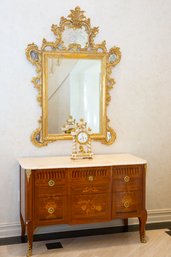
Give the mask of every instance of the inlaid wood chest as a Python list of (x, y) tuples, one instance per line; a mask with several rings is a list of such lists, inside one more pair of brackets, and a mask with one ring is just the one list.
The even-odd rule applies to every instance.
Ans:
[(91, 160), (72, 160), (68, 157), (23, 158), (18, 160), (21, 168), (20, 177), (21, 216), (22, 236), (27, 228), (28, 242), (28, 256), (31, 256), (32, 252), (33, 233), (36, 227), (43, 226), (61, 224), (80, 224), (110, 221), (113, 219), (123, 219), (126, 225), (128, 218), (138, 217), (140, 224), (140, 236), (141, 242), (145, 242), (145, 225), (147, 217), (147, 213), (145, 207), (145, 191), (146, 161), (132, 155), (124, 154), (117, 154), (113, 155), (97, 155)]

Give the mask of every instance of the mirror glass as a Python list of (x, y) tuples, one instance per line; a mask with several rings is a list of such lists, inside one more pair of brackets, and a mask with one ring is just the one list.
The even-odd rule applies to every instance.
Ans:
[(69, 46), (71, 43), (74, 44), (80, 44), (83, 49), (85, 47), (87, 42), (88, 42), (88, 34), (85, 29), (85, 27), (82, 27), (78, 29), (69, 28), (65, 28), (65, 29), (62, 35), (62, 39), (64, 43), (65, 46)]
[(67, 119), (71, 116), (77, 123), (82, 118), (87, 122), (87, 126), (91, 128), (93, 133), (100, 133), (100, 123), (101, 107), (100, 103), (102, 94), (102, 59), (72, 58), (67, 58), (63, 57), (56, 55), (58, 56), (48, 57), (47, 60), (47, 76), (48, 114), (48, 134), (61, 134), (66, 133), (63, 129), (66, 123)]

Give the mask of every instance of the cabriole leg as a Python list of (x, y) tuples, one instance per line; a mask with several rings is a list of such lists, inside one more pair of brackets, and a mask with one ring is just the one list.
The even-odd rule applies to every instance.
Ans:
[(140, 239), (142, 243), (146, 243), (147, 242), (146, 240), (145, 231), (145, 227), (147, 219), (147, 211), (145, 210), (146, 211), (142, 212), (141, 216), (139, 218), (139, 227)]
[(128, 226), (128, 219), (123, 219), (124, 225), (124, 226)]
[(27, 222), (27, 230), (28, 244), (27, 253), (27, 257), (28, 257), (32, 256), (32, 252), (33, 240), (33, 227), (31, 222)]

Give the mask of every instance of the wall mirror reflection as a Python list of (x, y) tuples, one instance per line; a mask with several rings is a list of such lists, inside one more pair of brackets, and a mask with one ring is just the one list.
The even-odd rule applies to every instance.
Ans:
[(120, 61), (121, 55), (120, 51), (118, 47), (114, 47), (107, 51), (105, 40), (99, 44), (94, 44), (94, 39), (98, 31), (98, 27), (91, 27), (90, 20), (85, 17), (80, 7), (76, 7), (68, 16), (67, 18), (61, 17), (60, 25), (52, 25), (52, 30), (56, 37), (55, 42), (49, 42), (44, 38), (42, 44), (40, 51), (37, 45), (33, 44), (29, 44), (26, 50), (26, 54), (27, 58), (32, 64), (36, 66), (37, 76), (31, 79), (38, 91), (38, 100), (42, 109), (42, 114), (39, 121), (39, 127), (32, 134), (31, 141), (37, 146), (43, 146), (49, 143), (57, 140), (72, 139), (71, 132), (74, 128), (74, 124), (81, 119), (85, 120), (92, 131), (91, 139), (99, 140), (103, 143), (110, 144), (114, 142), (116, 135), (114, 131), (109, 125), (109, 119), (107, 113), (107, 107), (111, 99), (109, 91), (114, 85), (114, 79), (110, 77), (113, 67)]
[(103, 104), (101, 107), (100, 102), (102, 101), (103, 91), (103, 84), (102, 59), (84, 58), (78, 58), (78, 56), (74, 58), (72, 53), (71, 56), (63, 57), (65, 56), (59, 57), (61, 56), (57, 54), (49, 57), (46, 55), (47, 60), (46, 60), (48, 68), (47, 69), (47, 82), (46, 80), (47, 88), (47, 97), (48, 101), (47, 105), (48, 115), (47, 125), (48, 129), (48, 134), (61, 134), (66, 133), (65, 126), (66, 121), (70, 116), (78, 122), (82, 117), (86, 121), (88, 126), (92, 129), (93, 133), (100, 133), (101, 130), (100, 123), (101, 118), (103, 118)]

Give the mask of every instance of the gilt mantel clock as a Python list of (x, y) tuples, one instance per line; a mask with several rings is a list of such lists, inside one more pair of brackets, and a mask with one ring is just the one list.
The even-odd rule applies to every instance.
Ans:
[(92, 132), (90, 128), (87, 128), (87, 123), (82, 119), (80, 119), (80, 121), (77, 125), (75, 130), (71, 132), (71, 133), (73, 137), (73, 146), (71, 158), (74, 159), (91, 159), (93, 155), (92, 153), (91, 146), (91, 137)]

